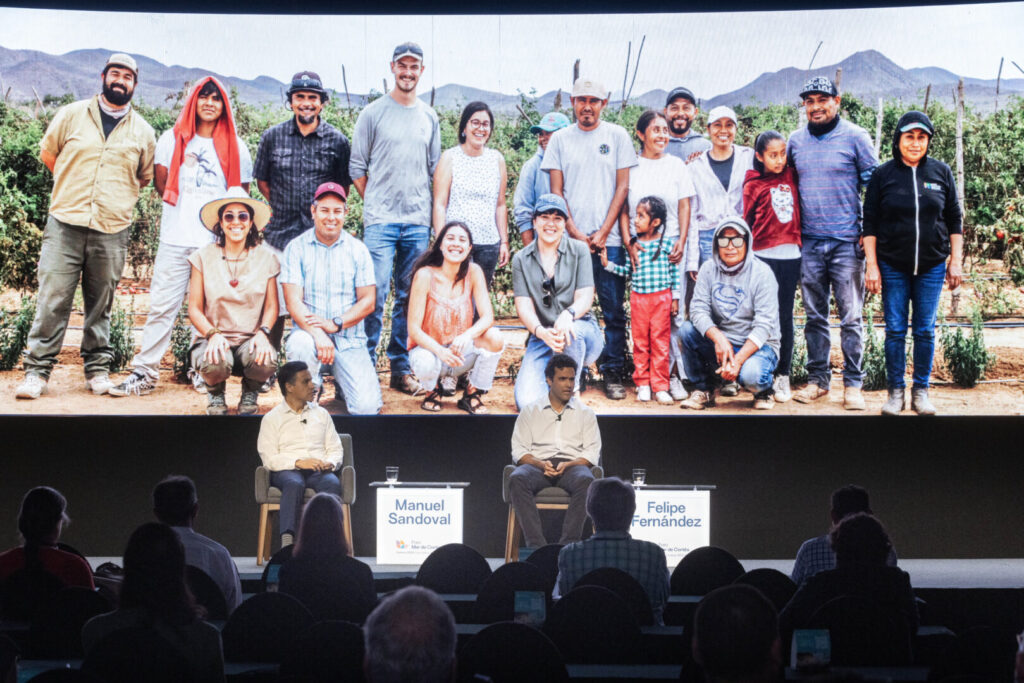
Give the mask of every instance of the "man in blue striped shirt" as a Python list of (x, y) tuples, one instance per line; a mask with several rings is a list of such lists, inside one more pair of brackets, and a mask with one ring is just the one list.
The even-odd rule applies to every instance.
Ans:
[(287, 308), (293, 322), (293, 329), (286, 343), (287, 359), (305, 361), (310, 370), (319, 397), (322, 383), (319, 370), (321, 364), (330, 365), (336, 386), (340, 389), (349, 414), (377, 414), (382, 407), (381, 392), (375, 368), (366, 351), (366, 337), (363, 321), (374, 309), (376, 288), (372, 259), (366, 246), (343, 229), (346, 210), (346, 189), (335, 183), (324, 183), (317, 188), (311, 210), (315, 227), (294, 238), (286, 247), (282, 264), (281, 279)]

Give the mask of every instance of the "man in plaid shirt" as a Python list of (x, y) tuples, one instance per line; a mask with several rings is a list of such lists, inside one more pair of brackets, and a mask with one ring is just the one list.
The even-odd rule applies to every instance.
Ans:
[(578, 580), (592, 570), (605, 567), (621, 569), (635, 578), (645, 590), (652, 606), (655, 623), (663, 623), (662, 615), (669, 596), (669, 576), (666, 557), (661, 547), (651, 542), (631, 539), (629, 532), (636, 506), (635, 493), (632, 486), (617, 477), (597, 479), (590, 486), (587, 497), (586, 510), (594, 525), (595, 533), (588, 539), (565, 546), (559, 553), (556, 594), (563, 596), (570, 591)]

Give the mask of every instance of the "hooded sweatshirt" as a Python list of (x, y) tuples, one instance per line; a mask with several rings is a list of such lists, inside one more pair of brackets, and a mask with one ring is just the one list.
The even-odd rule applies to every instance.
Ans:
[[(767, 344), (778, 356), (781, 336), (779, 324), (778, 289), (776, 278), (768, 265), (755, 257), (750, 246), (750, 231), (745, 221), (736, 216), (721, 220), (714, 234), (713, 257), (702, 265), (699, 271), (690, 308), (690, 321), (703, 336), (711, 327), (718, 327), (734, 346), (742, 346), (748, 338), (759, 348)], [(726, 228), (732, 228), (747, 238), (747, 247), (744, 259), (734, 266), (728, 266), (721, 260), (717, 239)]]
[(910, 111), (901, 117), (895, 129), (892, 146), (893, 159), (877, 168), (868, 185), (864, 205), (864, 235), (877, 237), (877, 257), (895, 269), (913, 275), (925, 272), (947, 259), (950, 253), (950, 235), (962, 233), (962, 213), (957, 198), (954, 176), (948, 165), (925, 155), (915, 168), (904, 164), (899, 148), (900, 130), (910, 123), (923, 123), (933, 137), (934, 128), (925, 113)]

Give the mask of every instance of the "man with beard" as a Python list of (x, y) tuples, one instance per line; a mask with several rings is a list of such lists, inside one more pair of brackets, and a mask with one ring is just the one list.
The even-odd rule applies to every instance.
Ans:
[(423, 389), (411, 371), (408, 356), (406, 315), (413, 263), (429, 245), (432, 205), (431, 179), (441, 155), (441, 137), (437, 113), (416, 97), (417, 84), (425, 70), (422, 47), (409, 41), (395, 47), (390, 65), (396, 84), (389, 93), (367, 105), (359, 114), (353, 134), (353, 147), (350, 170), (354, 185), (363, 198), (364, 241), (371, 254), (376, 281), (375, 309), (366, 319), (365, 329), (369, 356), (374, 363), (382, 329), (384, 308), (394, 271), (395, 293), (392, 311), (390, 341), (387, 348), (391, 374), (390, 387), (414, 395)]
[[(292, 118), (268, 129), (261, 136), (253, 174), (257, 181), (257, 187), (270, 204), (273, 214), (264, 232), (264, 243), (282, 260), (284, 250), (290, 241), (314, 226), (309, 209), (315, 191), (322, 183), (333, 182), (348, 191), (351, 181), (348, 170), (350, 151), (349, 139), (340, 131), (319, 116), (329, 98), (318, 73), (303, 70), (294, 75), (287, 93), (289, 107), (294, 114)], [(283, 330), (284, 298), (280, 281), (278, 291), (281, 315), (272, 331), (271, 340), (275, 347), (279, 346)], [(268, 382), (261, 391), (269, 390), (273, 382)]]
[(81, 348), (87, 389), (100, 396), (110, 390), (109, 367), (113, 354), (109, 341), (111, 308), (127, 251), (134, 208), (140, 189), (152, 180), (155, 145), (154, 129), (129, 105), (138, 80), (138, 66), (130, 55), (113, 53), (102, 72), (102, 94), (60, 108), (40, 141), (40, 159), (54, 174), (54, 183), (37, 271), (39, 284), (36, 313), (28, 338), (28, 352), (24, 358), (25, 378), (15, 391), (18, 398), (35, 399), (45, 392), (50, 374), (60, 352), (78, 282), (82, 281), (84, 316)]
[(670, 138), (666, 151), (686, 162), (700, 153), (711, 148), (710, 141), (692, 129), (692, 124), (699, 112), (694, 94), (688, 89), (684, 87), (676, 87), (669, 94), (667, 98), (664, 112), (669, 125)]

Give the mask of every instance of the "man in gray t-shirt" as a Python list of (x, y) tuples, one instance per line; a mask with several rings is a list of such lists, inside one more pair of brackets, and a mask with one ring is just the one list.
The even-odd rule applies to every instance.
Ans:
[(601, 84), (581, 77), (574, 83), (572, 101), (577, 124), (560, 130), (551, 137), (540, 170), (549, 172), (552, 192), (565, 198), (570, 214), (566, 227), (569, 236), (587, 243), (592, 253), (593, 276), (605, 324), (604, 354), (598, 362), (604, 378), (606, 395), (613, 399), (624, 399), (626, 394), (621, 381), (625, 359), (625, 315), (624, 310), (625, 280), (602, 267), (600, 252), (606, 248), (609, 261), (623, 266), (627, 255), (618, 226), (618, 217), (628, 193), (629, 169), (637, 165), (637, 156), (628, 133), (621, 126), (600, 120), (600, 113), (607, 104), (607, 92)]
[(412, 266), (418, 256), (429, 246), (432, 199), (430, 181), (441, 154), (441, 141), (438, 117), (431, 108), (417, 99), (416, 88), (424, 69), (422, 48), (414, 43), (404, 43), (395, 48), (390, 66), (396, 85), (389, 93), (366, 106), (358, 117), (353, 134), (350, 173), (353, 183), (363, 198), (364, 241), (372, 257), (376, 282), (376, 305), (373, 313), (365, 319), (368, 351), (374, 361), (382, 327), (384, 307), (394, 268), (395, 290), (391, 322), (391, 337), (387, 349), (391, 372), (390, 386), (413, 395), (421, 386), (412, 374), (408, 359), (406, 312)]

